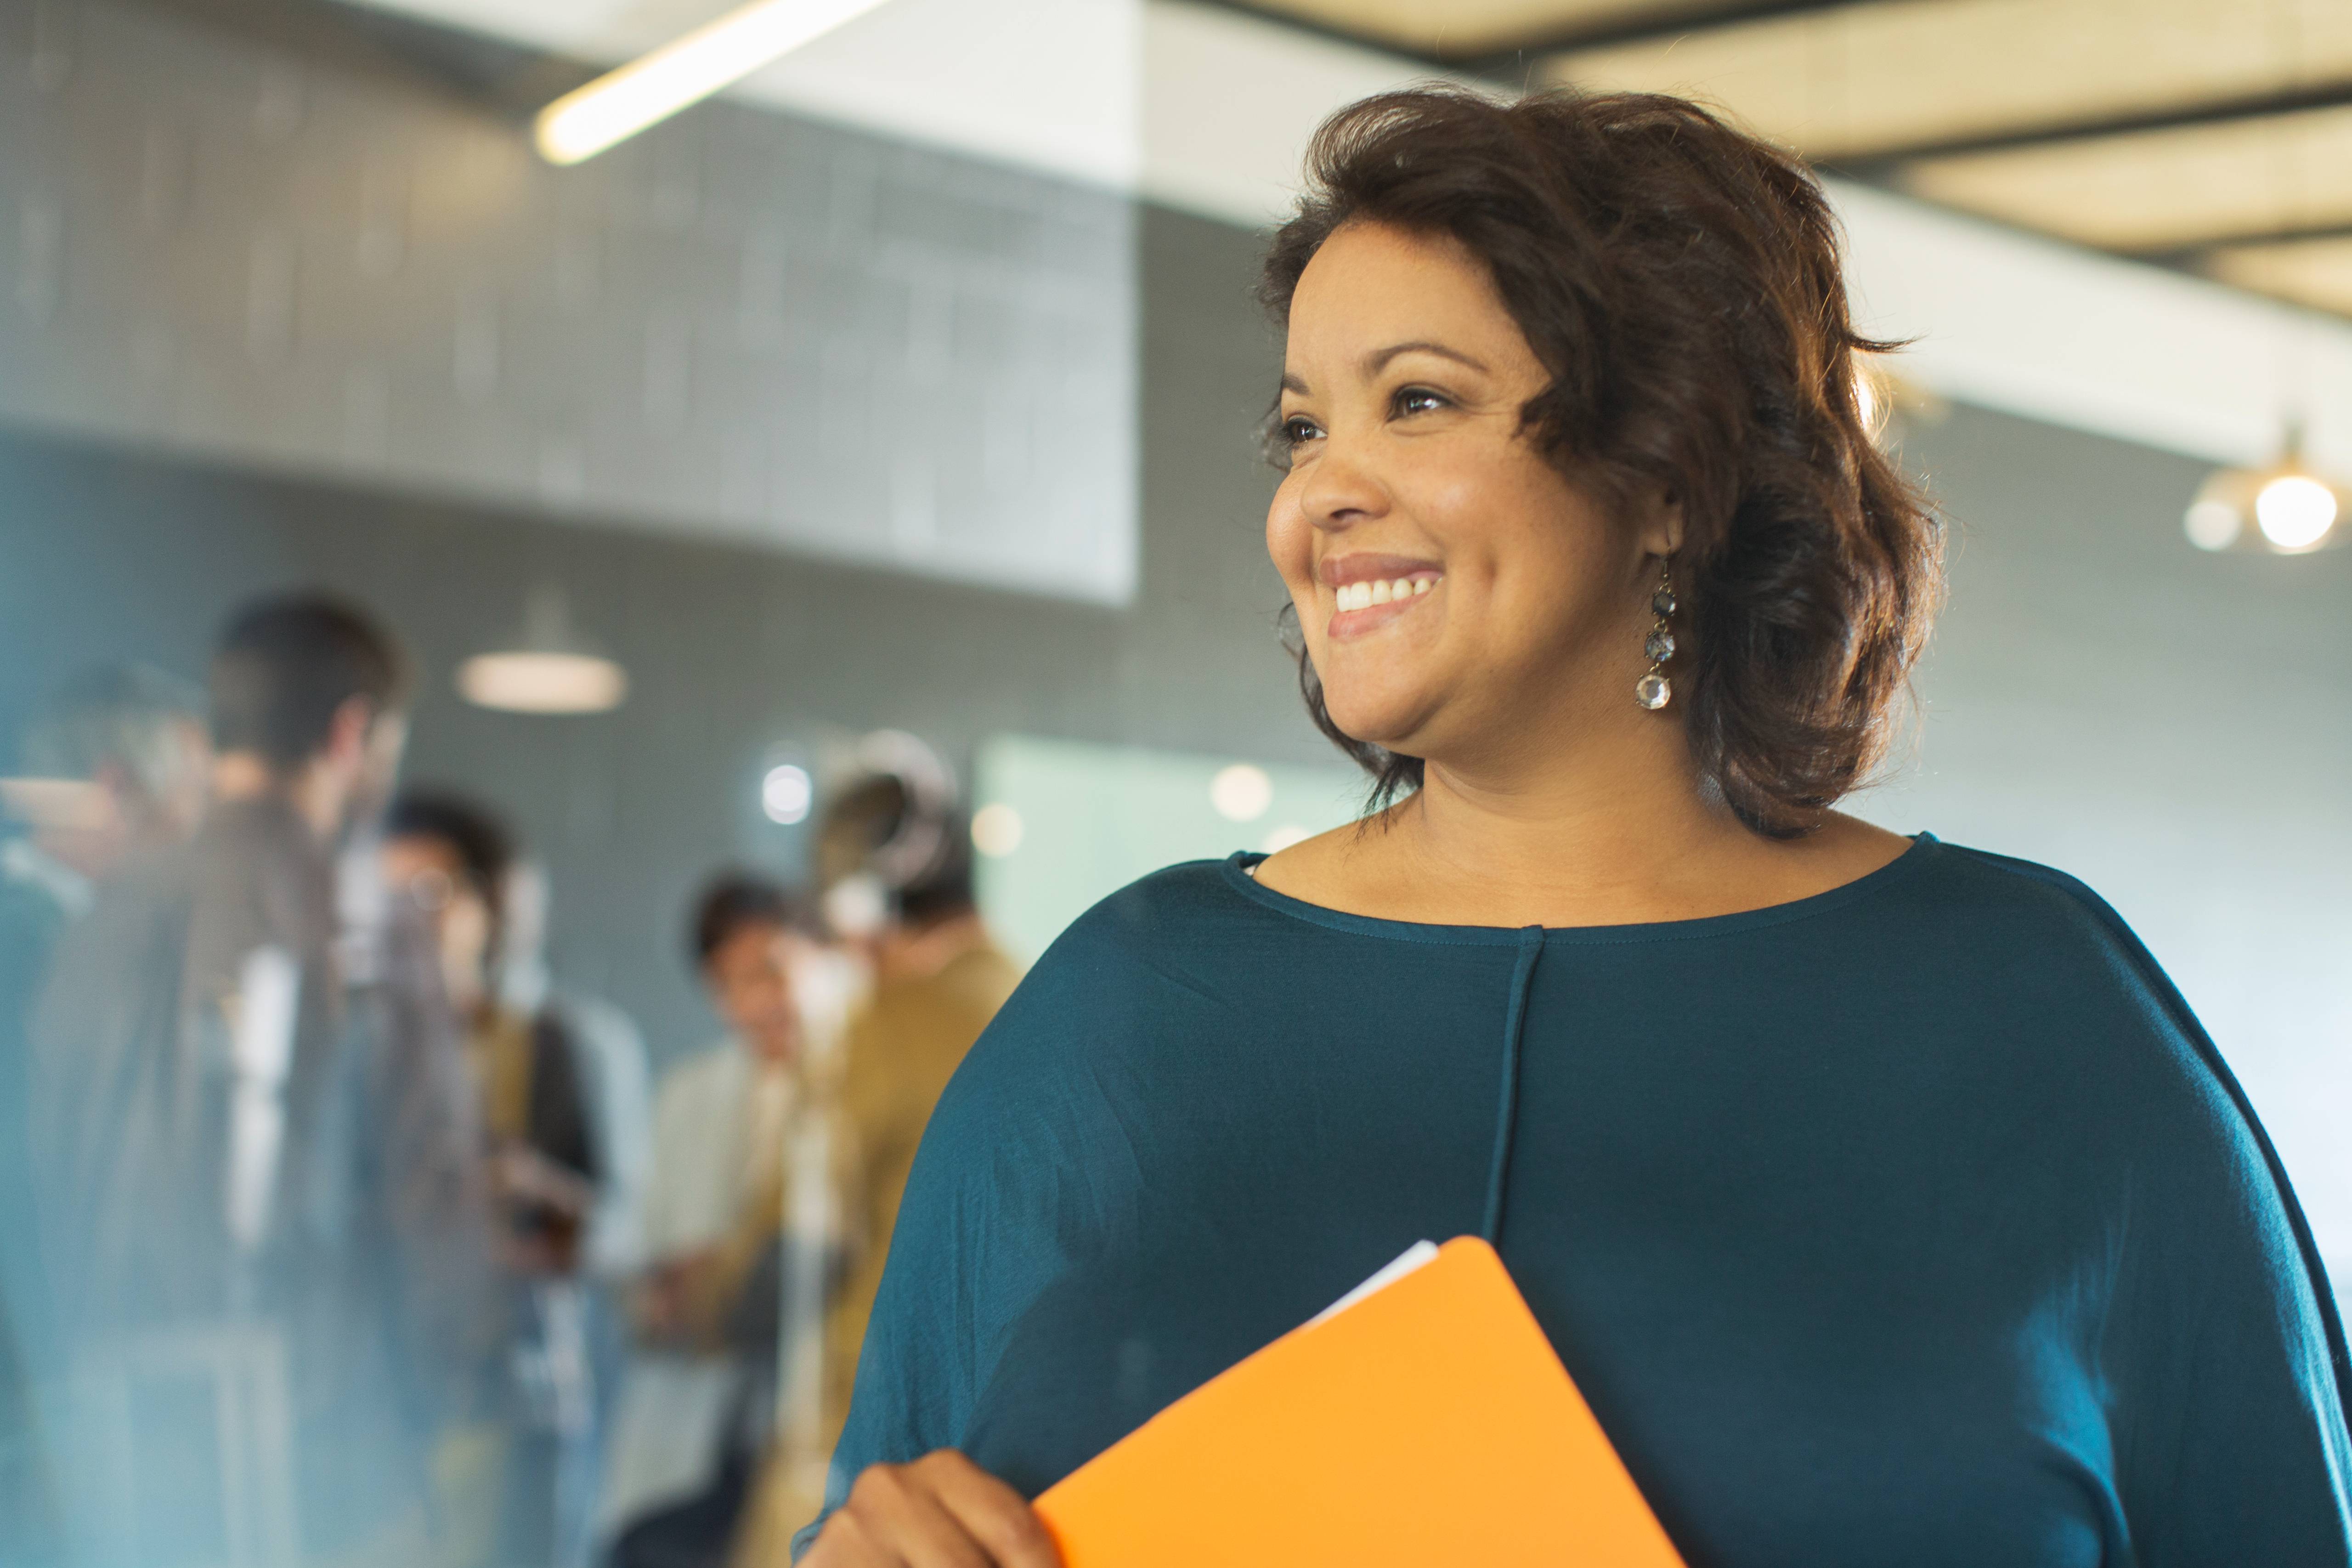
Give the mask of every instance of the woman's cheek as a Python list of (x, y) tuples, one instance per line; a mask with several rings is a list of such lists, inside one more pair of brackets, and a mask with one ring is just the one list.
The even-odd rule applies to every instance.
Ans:
[(1294, 479), (1286, 479), (1274, 496), (1267, 513), (1266, 543), (1269, 558), (1299, 605), (1302, 615), (1314, 595), (1313, 573), (1312, 530), (1293, 495)]

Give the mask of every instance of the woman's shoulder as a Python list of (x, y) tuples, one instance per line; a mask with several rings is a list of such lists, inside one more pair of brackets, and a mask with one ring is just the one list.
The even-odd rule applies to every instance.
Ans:
[(1230, 920), (1248, 906), (1235, 895), (1233, 884), (1241, 856), (1217, 859), (1200, 859), (1176, 863), (1148, 874), (1100, 900), (1070, 926), (1064, 939), (1084, 948), (1128, 949), (1160, 942), (1168, 931), (1202, 929)]
[(1937, 868), (1948, 887), (1960, 887), (1993, 898), (2058, 908), (2112, 912), (2104, 899), (2079, 879), (2053, 866), (2018, 857), (1958, 844), (1925, 834), (1932, 847)]
[(1024, 1086), (1063, 1078), (1079, 1056), (1091, 1075), (1149, 1057), (1169, 1039), (1185, 1036), (1195, 1005), (1216, 1006), (1240, 983), (1236, 966), (1266, 962), (1265, 934), (1236, 934), (1257, 911), (1226, 879), (1236, 873), (1231, 861), (1194, 861), (1157, 870), (1099, 900), (1064, 930), (1020, 979), (957, 1073), (957, 1094), (1025, 1092)]
[(2284, 1179), (2252, 1106), (2191, 1007), (2147, 947), (2110, 903), (2081, 879), (2043, 863), (1939, 842), (1930, 874), (1915, 879), (1901, 895), (1915, 904), (1935, 945), (1921, 959), (1946, 971), (1951, 1003), (1977, 1024), (2067, 1065), (2072, 1079), (2099, 1085), (2109, 1103), (2132, 1106), (2134, 1123), (2157, 1139), (2189, 1138), (2239, 1159), (2257, 1156)]
[(2200, 1093), (2221, 1087), (2239, 1099), (2217, 1049), (2165, 969), (2116, 908), (2084, 881), (2047, 863), (1937, 841), (1924, 873), (1890, 890), (1892, 901), (1876, 911), (1891, 939), (1908, 947), (1914, 963), (1942, 976), (1956, 996), (1973, 994), (1969, 1012), (2000, 1012), (2002, 1022), (2041, 1041), (2043, 1048), (2094, 1055), (2085, 1071), (2155, 1066)]
[(2153, 987), (2177, 1005), (2178, 997), (2156, 960), (2116, 910), (2086, 883), (2062, 870), (2039, 862), (1931, 839), (1925, 873), (1894, 891), (1930, 922), (1954, 949), (1978, 948), (2004, 966), (2023, 963), (2029, 970), (2070, 971), (2086, 982), (2105, 981), (2134, 992)]
[(1150, 873), (1100, 900), (1068, 925), (1029, 970), (1014, 997), (1016, 1004), (1024, 994), (1076, 990), (1100, 996), (1129, 980), (1139, 980), (1225, 946), (1237, 922), (1246, 922), (1255, 907), (1236, 893), (1230, 879), (1240, 874), (1231, 859), (1181, 862)]

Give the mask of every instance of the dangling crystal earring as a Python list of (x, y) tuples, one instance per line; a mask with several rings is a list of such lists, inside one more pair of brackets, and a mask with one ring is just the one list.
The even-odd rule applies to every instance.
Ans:
[(1650, 602), (1655, 618), (1643, 646), (1652, 665), (1635, 685), (1636, 702), (1645, 710), (1656, 710), (1666, 707), (1672, 697), (1672, 685), (1662, 670), (1663, 664), (1673, 658), (1676, 645), (1668, 619), (1678, 607), (1670, 577), (1670, 557), (1662, 557), (1660, 584)]

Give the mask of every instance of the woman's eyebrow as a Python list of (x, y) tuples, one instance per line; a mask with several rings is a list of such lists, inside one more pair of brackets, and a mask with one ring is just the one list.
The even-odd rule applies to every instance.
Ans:
[(1368, 353), (1362, 363), (1363, 374), (1375, 374), (1395, 358), (1408, 353), (1427, 353), (1449, 359), (1481, 373), (1487, 373), (1488, 367), (1474, 357), (1441, 343), (1423, 340), (1415, 340), (1391, 345)]
[[(1433, 341), (1414, 340), (1388, 346), (1370, 352), (1361, 362), (1361, 372), (1367, 376), (1376, 374), (1395, 358), (1408, 353), (1427, 353), (1454, 361), (1475, 371), (1486, 373), (1489, 367), (1472, 356)], [(1306, 395), (1309, 390), (1304, 378), (1296, 373), (1286, 372), (1279, 384), (1283, 391)]]

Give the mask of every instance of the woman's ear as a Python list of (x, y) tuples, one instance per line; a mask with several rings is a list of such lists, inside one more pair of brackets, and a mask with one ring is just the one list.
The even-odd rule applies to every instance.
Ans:
[(1680, 499), (1669, 489), (1662, 485), (1649, 488), (1640, 500), (1639, 540), (1644, 555), (1668, 557), (1681, 549), (1685, 534), (1685, 516)]

